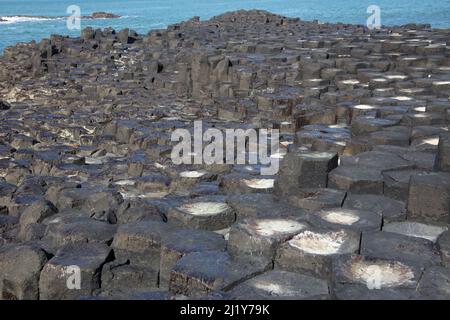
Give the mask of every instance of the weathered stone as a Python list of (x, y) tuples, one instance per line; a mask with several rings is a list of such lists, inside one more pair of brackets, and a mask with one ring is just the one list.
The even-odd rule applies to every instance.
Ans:
[(432, 173), (428, 174), (419, 174), (411, 176), (409, 187), (408, 204), (408, 218), (426, 222), (433, 222), (448, 223), (450, 215), (450, 174), (444, 173)]
[(415, 222), (403, 221), (405, 222), (394, 222), (383, 225), (383, 231), (394, 233), (402, 234), (407, 236), (421, 238), (429, 240), (433, 242), (436, 242), (438, 238), (441, 234), (447, 230), (447, 227), (443, 227), (431, 225), (424, 224)]
[(229, 292), (232, 299), (247, 299), (264, 300), (268, 299), (273, 300), (277, 299), (290, 300), (311, 300), (315, 299), (322, 300), (329, 298), (329, 291), (327, 282), (323, 280), (308, 276), (284, 271), (277, 270), (270, 271), (246, 281), (238, 285)]
[(170, 233), (174, 231), (173, 227), (170, 226), (165, 223), (151, 220), (144, 220), (121, 225), (119, 226), (111, 247), (113, 248), (116, 259), (118, 262), (125, 263), (129, 261), (131, 265), (142, 266), (150, 268), (153, 270), (159, 270), (160, 264), (161, 240)]
[(168, 221), (173, 224), (182, 227), (197, 229), (212, 230), (219, 230), (230, 226), (236, 219), (234, 210), (225, 202), (225, 198), (221, 196), (210, 196), (206, 197), (201, 197), (174, 207), (168, 211)]
[(308, 274), (322, 278), (327, 279), (331, 276), (332, 261), (337, 257), (342, 255), (355, 253), (359, 251), (360, 238), (360, 234), (346, 230), (329, 231), (316, 229), (302, 231), (284, 244), (278, 249), (275, 261), (275, 266), (281, 269), (293, 272)]
[(389, 288), (406, 288), (415, 289), (422, 273), (422, 269), (416, 266), (407, 264), (393, 260), (386, 260), (367, 257), (356, 255), (350, 255), (337, 258), (333, 264), (333, 270), (334, 276), (333, 280), (335, 285), (340, 284), (346, 284), (361, 285), (370, 290), (379, 290)]
[[(40, 299), (45, 300), (71, 300), (85, 296), (92, 295), (96, 289), (100, 288), (100, 284), (101, 270), (104, 263), (110, 259), (111, 249), (103, 244), (79, 243), (77, 244), (68, 244), (62, 247), (53, 258), (49, 260), (42, 270), (39, 281), (39, 287)], [(78, 285), (76, 277), (80, 275), (80, 289), (73, 289), (73, 286)]]
[(442, 134), (440, 137), (439, 141), (438, 152), (436, 159), (435, 165), (435, 169), (438, 171), (450, 171), (450, 134)]
[(429, 268), (425, 271), (417, 289), (424, 297), (428, 299), (439, 300), (450, 300), (450, 286), (448, 280), (450, 277), (450, 270), (439, 266)]
[(395, 221), (401, 221), (406, 219), (406, 210), (405, 203), (382, 196), (375, 195), (359, 194), (355, 194), (349, 193), (347, 196), (343, 205), (344, 208), (351, 208), (370, 211), (375, 212), (382, 215), (384, 223)]
[(230, 254), (236, 257), (243, 256), (260, 256), (272, 259), (278, 247), (284, 242), (291, 238), (296, 234), (303, 230), (310, 228), (308, 224), (293, 218), (262, 218), (258, 219), (250, 219), (244, 220), (235, 224), (231, 227), (228, 243), (228, 250)]
[(382, 221), (382, 216), (379, 212), (371, 211), (367, 211), (360, 209), (348, 209), (339, 207), (337, 208), (324, 209), (316, 212), (309, 213), (308, 217), (308, 221), (318, 228), (327, 229), (349, 229), (357, 232), (370, 231), (377, 231), (381, 229)]
[(103, 292), (107, 292), (117, 294), (120, 292), (125, 293), (132, 288), (135, 290), (149, 290), (158, 288), (159, 278), (159, 271), (143, 266), (137, 266), (113, 261), (105, 264), (102, 269), (101, 276), (101, 287)]
[(286, 201), (292, 205), (301, 208), (309, 210), (318, 210), (323, 208), (327, 208), (340, 207), (342, 204), (346, 195), (346, 192), (339, 190), (332, 189), (328, 188), (312, 189), (307, 188), (299, 190), (298, 194), (289, 196)]
[(338, 163), (338, 158), (337, 154), (322, 152), (301, 152), (299, 153), (288, 153), (284, 159), (280, 171), (279, 176), (275, 184), (275, 192), (280, 195), (296, 193), (299, 188), (325, 188), (327, 185), (327, 178), (330, 171), (337, 167)]
[(374, 194), (383, 195), (383, 178), (379, 170), (375, 168), (371, 168), (356, 166), (340, 166), (329, 173), (329, 187), (332, 188), (349, 191), (349, 192), (359, 194)]
[(450, 231), (444, 231), (439, 237), (437, 241), (437, 246), (440, 252), (442, 261), (444, 265), (444, 266), (449, 267), (450, 263)]

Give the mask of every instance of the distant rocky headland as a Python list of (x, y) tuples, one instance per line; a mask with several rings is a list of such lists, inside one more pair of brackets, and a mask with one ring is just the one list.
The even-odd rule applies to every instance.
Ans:
[[(450, 133), (450, 29), (433, 29), (428, 25), (414, 24), (370, 30), (364, 25), (319, 23), (253, 10), (226, 13), (204, 22), (197, 17), (143, 35), (129, 29), (122, 30), (85, 28), (78, 37), (54, 35), (39, 42), (22, 43), (6, 48), (0, 60), (0, 299), (450, 299)], [(267, 176), (260, 175), (262, 165), (212, 163), (174, 164), (171, 154), (174, 146), (172, 131), (184, 128), (190, 138), (195, 120), (202, 120), (203, 127), (221, 131), (234, 129), (280, 132), (279, 149), (270, 156), (281, 161), (279, 173)], [(80, 290), (70, 290), (67, 277), (82, 273)], [(256, 143), (249, 139), (248, 148)]]

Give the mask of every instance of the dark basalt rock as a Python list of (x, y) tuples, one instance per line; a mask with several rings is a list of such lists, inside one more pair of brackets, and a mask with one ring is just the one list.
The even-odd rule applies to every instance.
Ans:
[[(39, 42), (22, 43), (6, 48), (0, 62), (0, 299), (279, 299), (448, 299), (449, 232), (450, 164), (448, 128), (450, 117), (449, 30), (414, 24), (382, 28), (374, 33), (359, 25), (310, 22), (257, 10), (240, 10), (202, 21), (198, 17), (141, 35), (127, 28), (123, 30), (85, 28), (77, 38), (53, 35)], [(202, 120), (203, 129), (213, 128), (219, 130), (278, 129), (280, 133), (279, 150), (270, 150), (271, 160), (280, 159), (279, 172), (261, 177), (262, 164), (174, 164), (172, 131), (185, 128), (190, 139), (194, 139), (194, 120)], [(79, 265), (83, 279), (80, 291), (67, 289), (67, 267)], [(114, 19), (120, 17), (108, 12), (97, 12), (82, 19)], [(256, 144), (248, 138), (248, 149)]]

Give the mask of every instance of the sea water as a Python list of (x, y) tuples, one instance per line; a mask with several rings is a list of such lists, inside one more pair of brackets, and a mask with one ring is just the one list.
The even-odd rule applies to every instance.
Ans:
[(76, 5), (80, 7), (82, 15), (89, 15), (94, 12), (103, 11), (120, 15), (120, 19), (81, 20), (81, 28), (88, 26), (105, 28), (110, 26), (116, 29), (130, 28), (142, 33), (146, 33), (150, 30), (164, 28), (168, 25), (188, 19), (194, 16), (199, 16), (204, 20), (225, 12), (241, 9), (262, 9), (287, 16), (300, 18), (304, 20), (318, 20), (322, 22), (339, 22), (359, 24), (365, 24), (370, 15), (366, 9), (371, 5), (379, 5), (381, 12), (381, 24), (390, 26), (411, 23), (428, 23), (437, 28), (450, 27), (450, 0), (190, 0), (124, 0), (120, 1), (98, 0), (0, 0), (0, 18), (7, 21), (0, 21), (0, 53), (7, 46), (20, 42), (25, 42), (33, 40), (40, 40), (54, 34), (78, 36), (81, 31), (68, 29), (65, 16), (69, 16), (66, 9), (71, 5)]

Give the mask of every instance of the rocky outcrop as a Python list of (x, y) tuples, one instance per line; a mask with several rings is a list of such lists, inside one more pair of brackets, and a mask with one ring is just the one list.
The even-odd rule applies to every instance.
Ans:
[[(40, 42), (22, 43), (6, 49), (0, 61), (0, 297), (6, 299), (152, 298), (321, 299), (448, 299), (449, 247), (448, 232), (450, 191), (448, 133), (450, 109), (450, 30), (412, 24), (371, 31), (364, 26), (310, 22), (254, 10), (227, 13), (206, 21), (196, 18), (141, 35), (130, 29), (121, 30), (85, 28), (77, 38), (54, 35)], [(194, 120), (202, 120), (203, 129), (279, 129), (280, 147), (271, 157), (281, 160), (279, 172), (261, 177), (261, 165), (223, 164), (211, 163), (175, 164), (170, 156), (175, 144), (171, 136), (174, 129), (184, 129), (194, 139)], [(66, 283), (76, 270), (81, 271), (81, 290), (72, 292)], [(109, 14), (99, 13), (96, 18), (109, 18)]]

